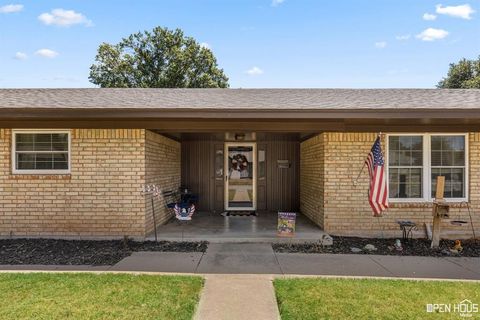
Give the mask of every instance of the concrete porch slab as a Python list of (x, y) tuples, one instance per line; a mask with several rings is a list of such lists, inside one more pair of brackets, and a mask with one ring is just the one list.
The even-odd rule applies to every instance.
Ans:
[[(157, 227), (157, 235), (159, 240), (174, 241), (208, 241), (212, 243), (237, 242), (273, 243), (278, 242), (311, 242), (320, 241), (326, 233), (307, 218), (300, 214), (297, 215), (295, 236), (291, 238), (277, 237), (277, 214), (273, 212), (269, 212), (259, 213), (258, 216), (232, 216), (224, 217), (219, 214), (214, 214), (210, 212), (200, 212), (195, 214), (190, 222), (186, 223), (180, 223), (173, 219), (166, 224)], [(146, 238), (149, 240), (155, 239), (153, 233)]]
[(134, 252), (131, 256), (127, 257), (111, 267), (110, 271), (137, 271), (160, 272), (194, 273), (203, 254), (198, 252), (192, 253), (160, 252)]

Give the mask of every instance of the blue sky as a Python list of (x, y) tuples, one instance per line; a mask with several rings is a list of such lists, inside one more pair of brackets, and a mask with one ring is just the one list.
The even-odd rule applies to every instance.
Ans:
[(152, 29), (156, 26), (183, 29), (186, 35), (192, 36), (212, 49), (234, 88), (243, 87), (319, 87), (338, 88), (433, 87), (447, 72), (449, 63), (457, 61), (463, 57), (476, 58), (480, 53), (480, 0), (459, 1), (401, 0), (282, 0), (210, 0), (132, 1), (120, 0), (32, 1), (0, 0), (0, 87), (92, 87), (88, 80), (89, 68), (93, 62), (97, 47), (102, 42), (116, 43), (122, 38), (134, 32)]

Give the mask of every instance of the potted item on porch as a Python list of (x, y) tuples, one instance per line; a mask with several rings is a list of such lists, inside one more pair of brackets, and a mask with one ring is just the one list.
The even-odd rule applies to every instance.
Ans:
[(296, 212), (278, 212), (278, 220), (277, 235), (280, 236), (293, 237), (295, 233)]
[(180, 191), (175, 191), (171, 190), (163, 192), (166, 204), (168, 209), (173, 209), (176, 219), (180, 221), (189, 221), (192, 217), (195, 212), (196, 208), (194, 202), (196, 202), (198, 199), (197, 195), (192, 193), (186, 188), (180, 188)]
[(175, 216), (178, 220), (183, 221), (187, 221), (191, 220), (192, 215), (195, 213), (195, 205), (192, 203), (176, 203), (174, 208)]

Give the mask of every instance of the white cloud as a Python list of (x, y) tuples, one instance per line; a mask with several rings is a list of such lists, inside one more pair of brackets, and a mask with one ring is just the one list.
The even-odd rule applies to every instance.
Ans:
[(411, 35), (410, 34), (406, 34), (404, 35), (400, 35), (396, 36), (396, 40), (403, 41), (409, 40), (411, 37)]
[(42, 22), (47, 25), (55, 25), (64, 27), (68, 27), (72, 25), (78, 24), (82, 24), (86, 26), (93, 26), (92, 21), (87, 19), (87, 17), (80, 13), (70, 10), (59, 9), (55, 9), (48, 13), (43, 13), (37, 18)]
[(26, 60), (28, 57), (26, 53), (22, 52), (16, 52), (15, 56), (14, 57), (15, 59), (20, 60)]
[(207, 49), (211, 49), (210, 45), (208, 44), (210, 43), (203, 42), (201, 44), (200, 42), (200, 47)]
[(59, 53), (55, 51), (48, 49), (43, 48), (45, 49), (40, 49), (35, 52), (36, 55), (47, 58), (54, 58), (59, 55)]
[(416, 38), (420, 39), (423, 41), (433, 41), (437, 40), (442, 39), (448, 36), (449, 32), (445, 30), (442, 29), (428, 28), (423, 31), (420, 34), (416, 35)]
[(428, 13), (424, 13), (426, 14), (423, 14), (423, 19), (429, 21), (431, 21), (436, 20), (437, 16), (433, 14)]
[(440, 4), (439, 3), (436, 7), (436, 13), (439, 14), (443, 14), (448, 15), (454, 17), (465, 19), (471, 19), (471, 15), (475, 12), (469, 4), (460, 5), (456, 6), (445, 6), (445, 7)]
[(253, 76), (258, 75), (260, 75), (264, 73), (265, 72), (261, 69), (255, 66), (250, 69), (246, 71), (246, 73)]
[(272, 6), (276, 7), (277, 6), (283, 3), (285, 0), (272, 0), (271, 5)]
[(24, 6), (20, 4), (10, 4), (8, 5), (7, 5), (0, 7), (0, 13), (11, 13), (18, 12), (22, 11)]
[(375, 44), (374, 44), (376, 48), (381, 49), (385, 48), (387, 46), (387, 42), (383, 41), (379, 42), (375, 42)]

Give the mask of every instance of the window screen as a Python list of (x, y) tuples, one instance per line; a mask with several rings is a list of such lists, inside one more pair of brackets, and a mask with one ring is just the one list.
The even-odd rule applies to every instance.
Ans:
[(62, 171), (69, 170), (69, 133), (15, 133), (15, 156), (14, 154), (15, 162), (15, 171), (56, 171), (54, 170)]
[(465, 136), (431, 136), (431, 172), (432, 194), (432, 199), (435, 195), (436, 187), (436, 179), (438, 175), (445, 176), (445, 189), (444, 198), (461, 198), (465, 197)]
[(422, 182), (423, 160), (423, 136), (389, 136), (389, 153), (388, 157), (389, 169), (389, 198), (422, 198)]

